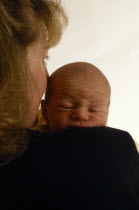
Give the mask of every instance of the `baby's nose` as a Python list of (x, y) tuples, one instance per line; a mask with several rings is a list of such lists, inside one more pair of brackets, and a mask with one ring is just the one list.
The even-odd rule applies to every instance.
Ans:
[(88, 110), (84, 109), (76, 109), (78, 110), (74, 110), (72, 114), (72, 119), (78, 121), (88, 121), (89, 119), (89, 114)]

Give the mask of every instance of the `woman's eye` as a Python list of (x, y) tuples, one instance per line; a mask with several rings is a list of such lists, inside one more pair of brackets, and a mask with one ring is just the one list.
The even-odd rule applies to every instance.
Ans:
[(49, 54), (48, 56), (47, 54), (44, 60), (49, 60), (50, 58)]
[(50, 58), (50, 56), (48, 54), (44, 59), (43, 61), (46, 66), (47, 64), (47, 60), (51, 59)]

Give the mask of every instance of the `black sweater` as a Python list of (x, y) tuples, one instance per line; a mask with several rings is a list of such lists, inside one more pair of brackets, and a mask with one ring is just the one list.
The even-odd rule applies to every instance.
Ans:
[(28, 150), (23, 156), (4, 166), (0, 166), (0, 206), (4, 200), (6, 200), (2, 209), (34, 209), (36, 206), (38, 209), (70, 209), (117, 210), (139, 210), (139, 157), (133, 139), (127, 132), (116, 129), (105, 127), (98, 128), (73, 128), (62, 131), (47, 134), (32, 130), (28, 130), (28, 134), (30, 143)]

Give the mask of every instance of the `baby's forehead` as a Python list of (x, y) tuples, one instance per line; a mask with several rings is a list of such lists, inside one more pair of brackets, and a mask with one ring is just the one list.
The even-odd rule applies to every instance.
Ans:
[(79, 72), (75, 71), (75, 72), (65, 73), (65, 72), (60, 73), (56, 78), (52, 80), (52, 86), (50, 86), (55, 88), (59, 86), (59, 85), (64, 87), (65, 85), (68, 86), (68, 85), (73, 87), (72, 88), (76, 87), (77, 85), (79, 86), (77, 87), (82, 89), (87, 87), (92, 89), (97, 88), (103, 87), (104, 89), (104, 83), (103, 78), (95, 74), (90, 71), (81, 71)]
[(89, 82), (85, 80), (77, 80), (74, 78), (69, 78), (66, 80), (67, 79), (62, 80), (53, 86), (52, 87), (52, 95), (62, 99), (76, 101), (76, 99), (86, 99), (90, 101), (92, 100), (94, 101), (96, 97), (103, 98), (107, 97), (106, 96), (106, 92), (105, 88), (97, 83), (98, 84), (93, 83), (89, 81)]
[(90, 88), (100, 88), (104, 89), (104, 92), (109, 92), (110, 94), (110, 86), (108, 81), (104, 74), (96, 67), (94, 65), (86, 63), (77, 62), (77, 63), (68, 64), (66, 65), (61, 67), (53, 73), (50, 77), (50, 83), (49, 89), (57, 88), (60, 84), (61, 88), (65, 83), (70, 85), (73, 84), (75, 85), (76, 83), (81, 85), (80, 87), (82, 87), (89, 86), (87, 87)]

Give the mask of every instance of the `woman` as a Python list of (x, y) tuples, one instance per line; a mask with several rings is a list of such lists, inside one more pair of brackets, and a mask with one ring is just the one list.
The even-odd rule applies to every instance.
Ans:
[(55, 0), (54, 1), (28, 0), (21, 1), (21, 0), (13, 1), (4, 0), (0, 2), (0, 75), (0, 102), (0, 146), (0, 165), (4, 164), (21, 155), (27, 148), (27, 144), (26, 132), (24, 128), (28, 128), (34, 125), (36, 121), (38, 108), (42, 97), (46, 89), (48, 75), (44, 60), (47, 59), (48, 50), (59, 42), (64, 28), (67, 23), (67, 17), (59, 1)]
[(49, 48), (57, 44), (61, 37), (62, 31), (67, 22), (67, 18), (65, 13), (60, 4), (60, 1), (52, 0), (1, 0), (0, 3), (0, 165), (0, 199), (1, 207), (5, 197), (4, 209), (25, 209), (29, 206), (32, 210), (39, 202), (39, 210), (42, 203), (44, 209), (74, 209), (139, 209), (139, 160), (137, 151), (132, 138), (127, 132), (105, 127), (95, 128), (72, 128), (62, 131), (47, 134), (28, 129), (36, 123), (38, 108), (43, 94), (46, 88), (48, 75), (44, 64), (44, 60), (47, 56)]

